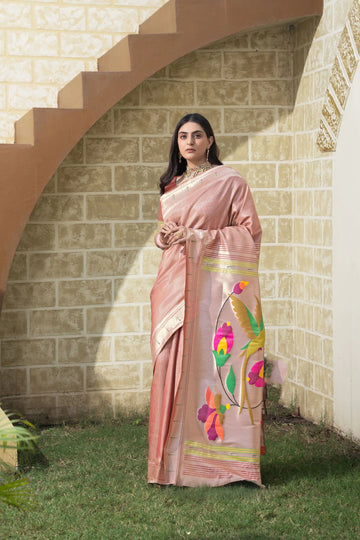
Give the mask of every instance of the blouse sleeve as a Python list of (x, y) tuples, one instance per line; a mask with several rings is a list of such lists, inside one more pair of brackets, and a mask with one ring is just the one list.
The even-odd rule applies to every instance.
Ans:
[(163, 218), (162, 212), (161, 201), (159, 201), (158, 220), (158, 224), (154, 239), (155, 245), (161, 249), (163, 250), (164, 249), (169, 247), (162, 243), (160, 234), (160, 230), (164, 223)]
[(244, 180), (241, 185), (241, 188), (238, 194), (234, 199), (232, 206), (231, 221), (230, 226), (237, 226), (246, 229), (253, 239), (257, 253), (259, 256), (262, 231), (260, 223), (250, 189), (247, 183)]

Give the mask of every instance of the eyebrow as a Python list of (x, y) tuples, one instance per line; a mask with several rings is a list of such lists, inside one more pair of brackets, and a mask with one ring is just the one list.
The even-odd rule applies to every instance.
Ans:
[[(194, 132), (190, 132), (193, 134), (200, 133), (206, 133), (202, 130), (195, 130)], [(189, 132), (183, 131), (179, 131), (179, 134), (186, 134)]]

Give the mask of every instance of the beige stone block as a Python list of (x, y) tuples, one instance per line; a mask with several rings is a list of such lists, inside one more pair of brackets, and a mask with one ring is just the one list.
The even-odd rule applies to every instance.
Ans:
[(80, 72), (85, 70), (85, 65), (84, 61), (75, 59), (67, 60), (64, 58), (59, 59), (51, 58), (47, 58), (45, 59), (41, 58), (33, 60), (34, 67), (33, 76), (33, 81), (42, 84), (55, 84), (59, 86), (63, 85), (66, 81), (70, 80)]
[(306, 244), (311, 245), (322, 245), (322, 224), (320, 220), (309, 219), (305, 223), (305, 240)]
[(154, 166), (116, 166), (114, 171), (115, 189), (117, 191), (158, 191), (159, 187), (158, 188), (160, 177), (164, 171), (164, 167)]
[(78, 392), (84, 390), (84, 368), (79, 366), (71, 366), (67, 367), (48, 367), (30, 368), (30, 391), (34, 394), (40, 394), (56, 392)]
[(83, 333), (83, 309), (57, 309), (55, 310), (35, 310), (30, 312), (30, 336), (51, 336), (68, 334), (70, 335)]
[(11, 337), (18, 338), (22, 337), (27, 335), (27, 317), (26, 312), (22, 311), (7, 311), (3, 310), (1, 315), (0, 324), (0, 337), (11, 338)]
[(96, 192), (111, 191), (112, 189), (111, 168), (106, 166), (89, 166), (85, 167), (61, 167), (58, 171), (58, 192), (70, 193)]
[(64, 196), (60, 195), (42, 195), (35, 207), (30, 217), (30, 221), (34, 222), (51, 221), (81, 221), (84, 217), (84, 198), (79, 195)]
[(314, 35), (315, 29), (315, 21), (313, 18), (309, 18), (300, 22), (296, 25), (295, 32), (295, 47), (298, 48), (303, 46), (303, 45), (311, 43)]
[(319, 307), (315, 306), (314, 309), (314, 327), (315, 331), (327, 337), (332, 337), (333, 333), (333, 312), (331, 309)]
[(230, 50), (232, 49), (237, 51), (241, 49), (249, 49), (249, 34), (241, 32), (217, 41), (202, 49), (221, 49)]
[[(297, 363), (298, 363), (296, 358), (292, 358), (291, 360), (287, 362), (286, 378), (285, 381), (287, 380), (294, 381), (297, 379)], [(291, 332), (291, 330), (285, 329), (287, 331)]]
[[(293, 299), (298, 299), (302, 301), (305, 299), (307, 302), (305, 284), (305, 279), (308, 279), (303, 274), (299, 274), (295, 273), (294, 275), (293, 273)], [(305, 297), (304, 295), (305, 292)]]
[(146, 248), (142, 251), (143, 267), (143, 274), (153, 275), (157, 274), (162, 254), (161, 250), (157, 248)]
[(314, 269), (317, 274), (324, 276), (332, 276), (333, 267), (332, 262), (332, 249), (324, 249), (316, 248), (314, 254)]
[(81, 223), (77, 224), (59, 224), (58, 229), (58, 238), (59, 248), (64, 249), (87, 249), (106, 248), (111, 247), (111, 241), (112, 235), (111, 228), (111, 224), (98, 223), (94, 224), (86, 223)]
[(19, 280), (27, 280), (27, 255), (23, 254), (15, 253), (12, 263), (11, 268), (9, 273), (8, 282)]
[(58, 285), (59, 289), (59, 306), (78, 306), (89, 305), (110, 304), (112, 300), (112, 280), (100, 279), (102, 280), (84, 280), (64, 281), (60, 281)]
[(168, 118), (167, 111), (159, 109), (114, 109), (114, 130), (115, 134), (124, 135), (138, 135), (153, 134), (155, 135), (168, 133)]
[(309, 102), (314, 99), (314, 74), (309, 74), (303, 76), (300, 81), (300, 83), (296, 95), (296, 101), (297, 105), (302, 104), (306, 104), (307, 108), (309, 106)]
[(150, 305), (145, 305), (141, 306), (141, 331), (144, 332), (150, 332), (151, 330), (151, 312)]
[(304, 351), (305, 349), (305, 334), (304, 330), (297, 328), (296, 328), (294, 332), (295, 343), (294, 344), (294, 350), (296, 354), (300, 351)]
[(149, 302), (150, 293), (154, 282), (154, 277), (149, 277), (140, 276), (138, 277), (127, 277), (124, 279), (115, 280), (115, 304), (128, 303), (138, 303)]
[(68, 154), (65, 158), (62, 163), (62, 166), (66, 165), (79, 164), (83, 164), (84, 162), (85, 155), (84, 148), (84, 139), (81, 139), (73, 148)]
[[(106, 392), (87, 392), (85, 395), (86, 408), (89, 414), (98, 418), (113, 418), (113, 393), (105, 391)], [(59, 398), (59, 403), (61, 402)]]
[[(278, 353), (284, 357), (290, 359), (293, 353), (294, 343), (294, 331), (291, 329), (281, 328), (278, 334)], [(292, 366), (295, 364), (292, 362), (288, 364)]]
[(154, 246), (154, 236), (157, 229), (157, 223), (137, 223), (115, 224), (115, 247), (135, 247)]
[(314, 211), (315, 215), (320, 216), (332, 217), (332, 209), (333, 203), (332, 192), (333, 191), (329, 190), (314, 191)]
[(300, 218), (297, 218), (293, 220), (294, 235), (294, 242), (297, 244), (303, 244), (305, 241), (305, 220)]
[(249, 159), (249, 144), (248, 137), (244, 136), (230, 136), (225, 135), (223, 136), (218, 136), (216, 140), (220, 151), (220, 159), (224, 161), (244, 161)]
[[(206, 118), (207, 118), (211, 125), (215, 134), (215, 136), (223, 131), (222, 126), (222, 112), (220, 108), (219, 109), (203, 107), (196, 106), (196, 112), (200, 113)], [(169, 132), (172, 133), (180, 119), (187, 114), (192, 113), (194, 108), (193, 106), (186, 108), (173, 108), (169, 109)]]
[(56, 362), (55, 339), (24, 340), (3, 340), (1, 343), (1, 362), (3, 367), (28, 366), (33, 366), (39, 364), (52, 364)]
[(159, 198), (159, 194), (157, 193), (155, 194), (142, 194), (141, 199), (141, 211), (142, 219), (149, 220), (151, 219), (154, 220), (158, 217)]
[(261, 52), (257, 51), (247, 52), (243, 51), (235, 52), (230, 52), (224, 51), (223, 70), (224, 79), (249, 79), (259, 78), (263, 79), (268, 78), (272, 78), (276, 76), (276, 52)]
[[(292, 237), (293, 227), (292, 218), (279, 218), (278, 221), (278, 242), (281, 243), (289, 243), (292, 241)], [(291, 200), (290, 203), (291, 205)]]
[(323, 420), (323, 397), (319, 394), (307, 389), (306, 390), (306, 406), (303, 412), (304, 416), (310, 420), (318, 422)]
[(140, 89), (142, 88), (142, 84), (130, 92), (120, 100), (115, 108), (117, 108), (117, 106), (124, 107), (140, 106)]
[(295, 266), (297, 270), (302, 272), (313, 273), (314, 269), (314, 249), (310, 247), (306, 247), (296, 246), (295, 249)]
[(132, 363), (130, 364), (119, 364), (115, 366), (106, 365), (90, 366), (86, 367), (86, 386), (87, 390), (114, 390), (139, 388), (140, 384), (140, 364), (136, 363)]
[(31, 28), (32, 24), (31, 13), (31, 5), (26, 5), (26, 3), (16, 3), (7, 1), (2, 3), (0, 14), (0, 27), (3, 28)]
[(294, 187), (297, 188), (304, 188), (305, 184), (305, 166), (304, 162), (299, 161), (301, 162), (296, 162), (293, 164), (294, 170)]
[(314, 308), (312, 305), (301, 302), (297, 302), (296, 307), (296, 325), (304, 329), (312, 331), (314, 327)]
[(119, 220), (123, 219), (127, 220), (136, 219), (139, 217), (139, 194), (122, 194), (120, 195), (112, 194), (110, 195), (87, 195), (86, 200), (86, 214), (88, 220)]
[(332, 279), (323, 279), (323, 293), (322, 302), (325, 306), (330, 307), (332, 307), (333, 301), (333, 284)]
[(314, 212), (313, 209), (313, 192), (309, 190), (310, 191), (304, 190), (296, 190), (294, 200), (295, 212), (296, 216), (312, 216)]
[(253, 191), (253, 196), (257, 210), (260, 215), (275, 215), (279, 213), (286, 215), (290, 215), (292, 207), (292, 199), (291, 192), (283, 191), (259, 190)]
[(299, 358), (297, 362), (298, 365), (297, 370), (297, 382), (303, 385), (308, 388), (312, 388), (314, 381), (314, 365), (310, 362), (303, 360)]
[(57, 189), (57, 170), (51, 179), (50, 179), (43, 190), (42, 194), (52, 194), (56, 193)]
[(41, 282), (37, 283), (9, 283), (6, 290), (4, 301), (4, 309), (16, 309), (42, 307), (48, 307), (55, 306), (56, 298), (55, 283), (49, 282)]
[(279, 133), (290, 133), (292, 134), (294, 130), (293, 127), (293, 109), (284, 107), (280, 107), (282, 108), (278, 108), (278, 115), (277, 128)]
[(322, 185), (325, 187), (332, 187), (333, 181), (333, 160), (331, 159), (323, 159), (322, 161), (321, 159), (322, 171)]
[(276, 185), (276, 165), (271, 163), (242, 163), (238, 165), (236, 164), (230, 166), (239, 172), (242, 177), (246, 179), (247, 182), (251, 188), (274, 188)]
[(323, 402), (323, 416), (322, 420), (324, 421), (326, 425), (331, 426), (335, 425), (334, 424), (334, 404), (333, 399), (328, 398), (324, 397)]
[(320, 187), (321, 185), (321, 162), (322, 161), (319, 160), (315, 161), (305, 162), (305, 182), (308, 187)]
[[(304, 131), (317, 131), (320, 123), (322, 112), (322, 107), (323, 103), (319, 99), (319, 101), (312, 103), (308, 104), (305, 109), (304, 124)], [(314, 157), (318, 157), (322, 158), (323, 154), (318, 146), (316, 146), (313, 153)], [(311, 140), (316, 144), (316, 139), (312, 135)]]
[(127, 8), (113, 7), (105, 7), (99, 6), (93, 7), (89, 7), (87, 11), (88, 15), (88, 30), (91, 32), (100, 32), (105, 34), (107, 32), (114, 32), (133, 33), (138, 31), (138, 14), (136, 9), (133, 9), (129, 6), (125, 4)]
[(276, 331), (268, 326), (266, 322), (265, 321), (266, 331), (266, 335), (265, 346), (264, 350), (265, 356), (268, 361), (273, 361), (275, 358), (276, 336)]
[(66, 30), (70, 29), (73, 31), (77, 30), (81, 31), (86, 29), (86, 12), (84, 7), (78, 6), (63, 6), (35, 5), (34, 7), (33, 16), (36, 27), (44, 29), (55, 30)]
[(129, 275), (139, 273), (139, 264), (138, 251), (134, 249), (130, 250), (123, 250), (101, 251), (92, 251), (87, 254), (86, 265), (86, 275), (92, 277)]
[(292, 157), (292, 137), (285, 135), (259, 135), (251, 137), (251, 158), (256, 161), (289, 161)]
[[(169, 153), (171, 142), (171, 137), (143, 137), (141, 142), (142, 150), (142, 161), (150, 163), (157, 163), (161, 162), (165, 165), (168, 161), (169, 157)], [(166, 168), (164, 166), (163, 170)]]
[(276, 243), (277, 239), (276, 238), (276, 222), (275, 218), (261, 217), (262, 237), (262, 243), (263, 245), (267, 243)]
[(85, 139), (86, 151), (86, 162), (89, 164), (96, 164), (128, 162), (128, 163), (137, 162), (139, 159), (139, 139), (135, 137), (89, 137)]
[(314, 145), (313, 139), (313, 135), (309, 133), (304, 133), (302, 134), (295, 134), (295, 159), (299, 160), (300, 159), (307, 159), (312, 158)]
[(164, 79), (168, 78), (168, 66), (165, 67), (159, 70), (149, 77), (149, 79)]
[(314, 304), (321, 304), (322, 302), (323, 278), (318, 277), (314, 276), (304, 276), (304, 283), (302, 293), (303, 293), (302, 298), (307, 302)]
[(2, 403), (7, 410), (17, 411), (25, 416), (25, 418), (39, 425), (50, 425), (58, 422), (58, 418), (56, 404), (56, 396), (46, 396), (41, 396), (27, 397), (23, 396), (18, 398), (14, 397), (6, 398), (2, 399)]
[(241, 106), (249, 104), (249, 81), (222, 81), (220, 86), (218, 81), (214, 82), (210, 81), (204, 82), (199, 81), (196, 86), (197, 104), (201, 106)]
[(335, 367), (334, 366), (333, 355), (333, 340), (329, 338), (324, 338), (322, 341), (322, 363), (327, 366), (331, 368)]
[(114, 109), (112, 108), (106, 113), (87, 131), (86, 136), (101, 136), (114, 135)]
[(294, 109), (292, 117), (293, 119), (293, 130), (295, 133), (300, 132), (305, 130), (305, 112), (306, 106), (304, 105), (299, 105), (297, 104)]
[(323, 231), (322, 235), (323, 239), (323, 246), (326, 247), (331, 247), (333, 243), (332, 220), (324, 220), (322, 221)]
[(32, 66), (31, 59), (25, 58), (27, 59), (19, 59), (13, 57), (9, 58), (2, 58), (0, 69), (0, 80), (8, 83), (15, 82), (21, 83), (28, 82), (32, 82)]
[(269, 324), (271, 326), (293, 326), (292, 306), (291, 302), (287, 300), (270, 300), (264, 299), (262, 303), (265, 324)]
[(184, 79), (217, 79), (221, 78), (222, 53), (218, 52), (198, 50), (185, 56), (174, 62), (169, 67), (169, 75), (171, 78)]
[(0, 380), (0, 394), (2, 397), (9, 396), (23, 395), (27, 393), (27, 374), (25, 368), (11, 368), (7, 369), (3, 368)]
[(281, 270), (285, 271), (291, 269), (291, 249), (287, 246), (268, 246), (266, 245), (262, 247), (260, 259), (261, 265), (262, 270)]
[(288, 51), (284, 52), (280, 51), (277, 54), (277, 77), (282, 78), (289, 78), (293, 76), (293, 55)]
[[(65, 32), (60, 34), (60, 56), (67, 58), (98, 58), (113, 46), (111, 35), (99, 33), (93, 33)], [(58, 56), (57, 54), (53, 56)]]
[(275, 131), (275, 111), (272, 109), (236, 109), (230, 108), (224, 110), (224, 125), (226, 133), (244, 133), (264, 131)]
[(64, 364), (92, 363), (103, 362), (111, 362), (111, 337), (102, 336), (100, 337), (61, 338), (58, 339), (58, 362)]
[(153, 367), (152, 362), (145, 362), (143, 363), (142, 364), (142, 387), (146, 389), (150, 389), (151, 387), (153, 375)]
[(148, 390), (144, 391), (124, 391), (115, 394), (115, 416), (120, 416), (120, 417), (124, 414), (133, 414), (135, 411), (139, 414), (146, 414), (149, 406), (150, 394)]
[(261, 272), (259, 276), (261, 295), (263, 299), (276, 298), (277, 291), (276, 282), (276, 274), (269, 272)]
[(115, 337), (115, 342), (114, 346), (115, 354), (115, 361), (131, 363), (130, 362), (142, 360), (151, 360), (150, 339), (149, 334), (139, 335), (133, 335), (127, 335)]
[[(305, 334), (305, 350), (307, 359), (313, 362), (318, 363), (322, 363), (322, 338), (318, 335), (307, 332)], [(316, 368), (319, 367), (315, 365), (315, 382), (316, 380)], [(316, 388), (316, 381), (315, 386)]]
[(31, 279), (46, 279), (69, 278), (78, 278), (83, 276), (84, 272), (84, 254), (76, 252), (71, 253), (61, 252), (59, 253), (42, 253), (30, 254), (29, 261), (29, 275)]
[(9, 55), (29, 57), (39, 57), (44, 56), (55, 57), (59, 56), (59, 39), (57, 34), (49, 31), (33, 30), (14, 30), (12, 29), (7, 31), (7, 50)]
[(273, 105), (280, 105), (284, 106), (293, 104), (293, 86), (292, 81), (284, 80), (271, 80), (269, 81), (264, 80), (260, 81), (252, 81), (251, 86), (251, 101), (252, 105), (264, 105), (268, 106)]
[(86, 313), (87, 328), (88, 334), (118, 333), (139, 332), (140, 330), (140, 312), (138, 306), (119, 306), (117, 307), (99, 307), (87, 308)]
[(23, 84), (14, 84), (8, 86), (8, 103), (10, 108), (15, 109), (27, 109), (33, 106), (53, 107), (56, 103), (57, 95), (57, 89), (53, 86), (49, 85)]
[(141, 105), (150, 106), (158, 106), (162, 107), (169, 106), (180, 106), (193, 105), (195, 95), (194, 82), (181, 82), (181, 85), (176, 81), (148, 80), (142, 84), (141, 93)]
[(27, 224), (18, 246), (17, 251), (34, 251), (53, 250), (55, 247), (55, 226), (51, 224)]
[(250, 48), (260, 50), (266, 50), (270, 49), (290, 51), (293, 45), (293, 38), (291, 30), (288, 25), (283, 25), (279, 26), (271, 27), (250, 33)]
[(292, 296), (292, 286), (293, 278), (292, 274), (288, 273), (279, 273), (278, 276), (278, 292), (279, 298), (291, 298)]

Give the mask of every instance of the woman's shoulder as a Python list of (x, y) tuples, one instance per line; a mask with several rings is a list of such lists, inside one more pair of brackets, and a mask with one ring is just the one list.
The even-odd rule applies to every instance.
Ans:
[(176, 178), (178, 177), (174, 177), (165, 187), (164, 193), (167, 193), (176, 187)]
[[(221, 175), (224, 179), (228, 181), (231, 180), (235, 183), (243, 184), (243, 183), (247, 184), (245, 180), (239, 171), (226, 165), (223, 165), (219, 166), (219, 173), (221, 168)], [(216, 167), (214, 170), (216, 171)]]

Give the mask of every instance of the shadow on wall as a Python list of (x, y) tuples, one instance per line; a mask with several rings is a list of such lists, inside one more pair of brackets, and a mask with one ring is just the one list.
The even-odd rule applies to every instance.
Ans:
[(251, 186), (264, 229), (262, 261), (262, 285), (264, 308), (268, 325), (268, 357), (272, 354), (277, 327), (289, 327), (291, 308), (291, 283), (287, 295), (278, 294), (276, 274), (290, 279), (293, 107), (306, 56), (316, 25), (316, 19), (308, 19), (295, 30), (287, 25), (238, 34), (189, 54), (165, 68), (143, 83), (103, 116), (73, 149), (46, 187), (33, 212), (17, 250), (8, 283), (0, 325), (1, 351), (0, 395), (3, 406), (23, 412), (29, 417), (47, 423), (85, 416), (115, 416), (124, 410), (141, 410), (147, 407), (152, 371), (149, 343), (150, 318), (149, 295), (161, 254), (153, 244), (158, 208), (158, 179), (166, 166), (171, 135), (179, 117), (195, 110), (209, 118), (217, 137), (223, 161), (241, 172)]

